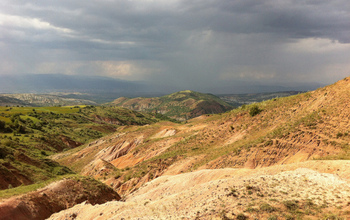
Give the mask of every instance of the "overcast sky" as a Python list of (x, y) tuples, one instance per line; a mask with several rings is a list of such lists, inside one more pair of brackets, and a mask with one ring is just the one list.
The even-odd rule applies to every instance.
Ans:
[(58, 0), (37, 0), (33, 1), (21, 0), (0, 0), (0, 75), (18, 75), (32, 73), (60, 73), (74, 75), (92, 75), (105, 76), (121, 79), (159, 83), (168, 88), (190, 89), (205, 92), (235, 92), (235, 86), (270, 85), (290, 86), (294, 87), (311, 83), (329, 84), (350, 75), (350, 4), (348, 0), (202, 0)]

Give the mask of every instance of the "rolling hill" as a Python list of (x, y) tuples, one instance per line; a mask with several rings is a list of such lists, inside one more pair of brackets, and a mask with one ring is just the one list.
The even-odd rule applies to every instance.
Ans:
[(30, 106), (30, 104), (26, 102), (16, 98), (11, 97), (4, 95), (1, 94), (0, 97), (0, 106), (18, 106), (16, 105), (21, 106)]
[(347, 201), (350, 196), (350, 176), (347, 168), (350, 164), (346, 160), (350, 158), (350, 117), (350, 78), (346, 78), (334, 84), (311, 92), (283, 98), (274, 99), (242, 107), (220, 115), (205, 115), (190, 120), (185, 124), (176, 124), (168, 122), (162, 122), (143, 127), (120, 127), (115, 134), (103, 138), (97, 143), (62, 154), (54, 155), (53, 159), (72, 168), (76, 172), (96, 178), (111, 186), (127, 199), (125, 203), (110, 203), (98, 206), (82, 205), (53, 216), (52, 219), (62, 219), (72, 213), (77, 213), (77, 219), (81, 219), (85, 216), (95, 217), (99, 214), (114, 218), (130, 216), (143, 219), (151, 218), (158, 219), (170, 218), (203, 219), (245, 219), (249, 218), (268, 219), (296, 219), (315, 218), (336, 219), (347, 216), (350, 212)]
[[(0, 219), (45, 219), (53, 213), (87, 200), (90, 204), (98, 204), (113, 200), (121, 200), (120, 196), (111, 188), (94, 179), (76, 174), (71, 169), (52, 160), (49, 156), (58, 152), (64, 152), (69, 149), (73, 149), (91, 141), (99, 143), (97, 139), (112, 133), (120, 126), (143, 125), (151, 124), (164, 119), (163, 115), (160, 120), (158, 115), (141, 113), (119, 107), (73, 106), (63, 107), (0, 107), (0, 200)], [(12, 197), (3, 203), (2, 199)], [(34, 191), (41, 188), (39, 191)]]
[(168, 95), (160, 97), (150, 98), (131, 98), (133, 99), (122, 97), (117, 99), (112, 102), (111, 105), (115, 105), (137, 111), (156, 112), (175, 119), (184, 121), (185, 120), (199, 116), (205, 114), (216, 114), (225, 112), (229, 110), (233, 109), (233, 107), (223, 101), (219, 98), (211, 94), (205, 94), (188, 90), (185, 90)]
[[(53, 215), (49, 219), (119, 219), (123, 218), (140, 219), (321, 219), (341, 219), (349, 216), (350, 210), (348, 203), (350, 196), (350, 148), (349, 144), (350, 138), (350, 78), (346, 78), (336, 83), (314, 91), (283, 98), (277, 98), (241, 107), (222, 114), (205, 114), (181, 124), (165, 121), (139, 126), (132, 125), (115, 127), (115, 132), (61, 153), (51, 154), (50, 159), (78, 174), (98, 180), (117, 191), (123, 201), (113, 201), (98, 205), (83, 203)], [(18, 210), (20, 205), (11, 198), (0, 203), (0, 212), (4, 210), (11, 211)], [(95, 110), (86, 109), (86, 114), (95, 113), (109, 107), (101, 107)], [(40, 207), (40, 202), (32, 202), (31, 207)], [(30, 194), (33, 201), (42, 195)], [(95, 118), (102, 122), (107, 120), (100, 116)], [(134, 113), (138, 120), (144, 118)], [(73, 200), (72, 205), (77, 204), (77, 200)], [(80, 191), (79, 195), (87, 196)], [(105, 112), (104, 116), (111, 115)]]

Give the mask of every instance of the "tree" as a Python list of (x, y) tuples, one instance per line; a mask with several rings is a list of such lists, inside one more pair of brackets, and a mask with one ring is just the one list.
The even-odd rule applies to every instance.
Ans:
[(5, 129), (6, 123), (5, 121), (1, 121), (0, 119), (0, 131), (3, 131)]
[(17, 132), (20, 133), (24, 134), (25, 132), (25, 127), (21, 125), (20, 124), (17, 128)]

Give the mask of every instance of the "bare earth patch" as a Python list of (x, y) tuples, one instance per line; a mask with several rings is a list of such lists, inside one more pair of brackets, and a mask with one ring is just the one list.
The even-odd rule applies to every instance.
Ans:
[(81, 204), (69, 209), (53, 215), (50, 219), (73, 219), (68, 216), (75, 216), (75, 219), (187, 219), (216, 219), (230, 218), (235, 219), (239, 215), (244, 215), (251, 218), (266, 219), (273, 215), (285, 218), (292, 217), (298, 217), (316, 219), (327, 215), (331, 212), (341, 216), (345, 216), (350, 213), (349, 205), (350, 193), (349, 171), (350, 161), (309, 161), (301, 163), (274, 166), (256, 169), (234, 169), (230, 168), (211, 170), (204, 170), (176, 175), (160, 177), (148, 183), (132, 194), (127, 197), (125, 202), (110, 202), (100, 205)]
[(113, 200), (121, 200), (120, 196), (110, 188), (94, 180), (83, 178), (69, 178), (52, 183), (45, 187), (23, 195), (0, 201), (0, 220), (22, 220), (45, 219), (54, 213), (71, 207), (82, 202), (87, 201), (92, 204), (101, 204)]

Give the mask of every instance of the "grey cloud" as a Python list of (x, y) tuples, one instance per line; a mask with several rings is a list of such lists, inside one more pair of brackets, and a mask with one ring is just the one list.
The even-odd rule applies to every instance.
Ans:
[(285, 32), (301, 36), (328, 37), (337, 40), (335, 36), (326, 36), (332, 32), (340, 33), (350, 26), (348, 21), (350, 9), (346, 1), (314, 1), (310, 3), (303, 1), (266, 1), (246, 0), (226, 1), (206, 0), (204, 1), (182, 1), (167, 8), (161, 7), (155, 3), (139, 3), (143, 1), (61, 1), (57, 2), (49, 1), (35, 1), (32, 5), (18, 1), (16, 7), (21, 8), (15, 10), (18, 14), (22, 13), (29, 16), (37, 16), (55, 25), (67, 27), (85, 33), (108, 37), (122, 36), (126, 33), (131, 34), (125, 36), (132, 37), (143, 36), (144, 30), (152, 32), (152, 28), (165, 28), (155, 30), (153, 34), (168, 30), (166, 26), (171, 26), (181, 30), (188, 28), (195, 29), (209, 28), (213, 30), (237, 33)]
[(251, 0), (223, 1), (205, 0), (207, 1), (182, 1), (165, 8), (156, 4), (146, 3), (141, 4), (140, 1), (61, 1), (57, 2), (49, 1), (37, 1), (30, 4), (17, 1), (20, 10), (16, 10), (18, 14), (37, 17), (59, 27), (65, 27), (76, 31), (78, 37), (104, 40), (109, 41), (132, 41), (142, 46), (165, 43), (171, 44), (171, 40), (178, 44), (179, 32), (195, 31), (208, 29), (216, 31), (235, 33), (273, 33), (292, 38), (315, 37), (327, 38), (344, 42), (349, 42), (350, 16), (350, 10), (345, 1), (314, 1), (310, 3), (303, 1), (256, 1)]
[[(40, 0), (36, 1), (12, 0), (4, 0), (0, 5), (0, 14), (15, 16), (25, 19), (37, 19), (41, 22), (50, 24), (51, 28), (28, 27), (0, 22), (0, 46), (7, 51), (13, 51), (13, 55), (7, 56), (1, 52), (4, 61), (16, 64), (22, 68), (14, 68), (13, 73), (22, 72), (26, 68), (35, 72), (35, 66), (40, 66), (40, 62), (63, 62), (77, 61), (81, 62), (98, 61), (139, 61), (141, 66), (155, 64), (154, 69), (161, 69), (161, 74), (146, 75), (142, 80), (147, 80), (186, 87), (207, 88), (236, 80), (282, 83), (293, 80), (297, 83), (295, 75), (311, 79), (320, 68), (326, 69), (330, 66), (341, 66), (345, 68), (350, 56), (348, 45), (350, 41), (350, 6), (346, 0), (321, 1), (286, 0), (282, 1), (266, 0), (227, 0), (131, 1), (120, 0), (110, 1), (97, 0), (87, 1), (66, 0), (54, 1)], [(338, 45), (343, 45), (345, 49), (315, 52), (311, 55), (304, 51), (287, 51), (291, 43), (301, 41), (308, 38), (321, 39), (328, 39)], [(323, 82), (335, 80), (344, 75), (340, 73), (332, 78), (325, 74), (317, 78)], [(84, 74), (91, 64), (76, 69), (76, 74)], [(31, 61), (32, 66), (25, 62), (27, 55)], [(22, 54), (18, 58), (15, 54)], [(195, 85), (190, 81), (196, 81)], [(223, 80), (222, 76), (228, 77)]]
[[(345, 1), (271, 1), (239, 0), (237, 1), (207, 1), (206, 8), (196, 1), (187, 9), (189, 13), (187, 20), (191, 27), (197, 27), (208, 28), (218, 31), (234, 33), (271, 33), (280, 34), (291, 38), (316, 37), (328, 38), (348, 43), (350, 40), (349, 30), (350, 26), (350, 9), (349, 4)], [(195, 14), (193, 21), (191, 15)]]

